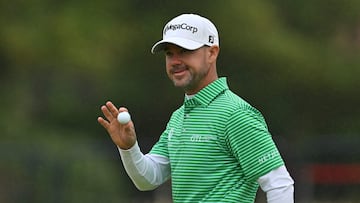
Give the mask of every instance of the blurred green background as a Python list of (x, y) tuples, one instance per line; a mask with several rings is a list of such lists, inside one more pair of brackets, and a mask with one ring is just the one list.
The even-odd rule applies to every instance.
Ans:
[[(312, 169), (314, 164), (349, 165), (352, 172), (359, 175), (360, 151), (360, 90), (360, 1), (356, 0), (301, 0), (287, 1), (283, 0), (175, 1), (152, 1), (130, 0), (110, 1), (0, 0), (0, 108), (2, 115), (0, 119), (0, 202), (16, 203), (21, 202), (171, 202), (170, 183), (165, 184), (153, 192), (138, 192), (124, 171), (116, 148), (105, 131), (97, 122), (97, 117), (101, 115), (100, 106), (109, 100), (120, 106), (126, 106), (132, 114), (142, 152), (148, 152), (164, 128), (171, 114), (183, 102), (183, 91), (174, 87), (166, 76), (163, 55), (152, 55), (149, 50), (155, 41), (160, 40), (164, 24), (170, 19), (182, 13), (197, 13), (211, 19), (219, 29), (221, 50), (218, 62), (219, 75), (227, 77), (232, 90), (241, 96), (262, 112), (295, 181), (295, 195), (297, 202), (359, 202), (360, 177), (355, 175), (355, 181), (341, 181), (327, 177), (329, 181), (317, 182)], [(263, 195), (260, 191), (256, 202), (265, 202)]]

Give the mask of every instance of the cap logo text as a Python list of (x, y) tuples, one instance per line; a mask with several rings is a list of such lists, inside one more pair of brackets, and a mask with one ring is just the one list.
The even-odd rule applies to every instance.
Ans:
[(174, 31), (180, 29), (191, 31), (192, 33), (196, 33), (198, 30), (198, 28), (196, 27), (191, 26), (185, 23), (181, 23), (183, 24), (173, 24), (167, 25), (164, 29), (163, 34), (165, 35), (167, 31), (172, 30)]

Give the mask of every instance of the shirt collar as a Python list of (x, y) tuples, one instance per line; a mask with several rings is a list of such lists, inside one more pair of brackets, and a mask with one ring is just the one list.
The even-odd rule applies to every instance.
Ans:
[(202, 105), (207, 106), (221, 93), (230, 88), (228, 87), (227, 83), (227, 81), (226, 77), (222, 77), (214, 81), (201, 90), (194, 96), (189, 99), (186, 96), (184, 104), (186, 105), (189, 104), (191, 105), (198, 104)]

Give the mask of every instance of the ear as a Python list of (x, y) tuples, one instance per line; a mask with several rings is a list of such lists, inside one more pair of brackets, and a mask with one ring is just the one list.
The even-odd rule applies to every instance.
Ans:
[(216, 62), (219, 52), (219, 48), (220, 49), (218, 46), (212, 46), (208, 48), (208, 58), (210, 63), (212, 63)]

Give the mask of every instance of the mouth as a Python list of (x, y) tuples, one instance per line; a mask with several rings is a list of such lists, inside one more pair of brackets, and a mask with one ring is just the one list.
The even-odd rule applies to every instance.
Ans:
[(178, 68), (174, 68), (171, 70), (171, 74), (176, 77), (179, 77), (185, 74), (188, 69), (185, 67), (176, 67)]

